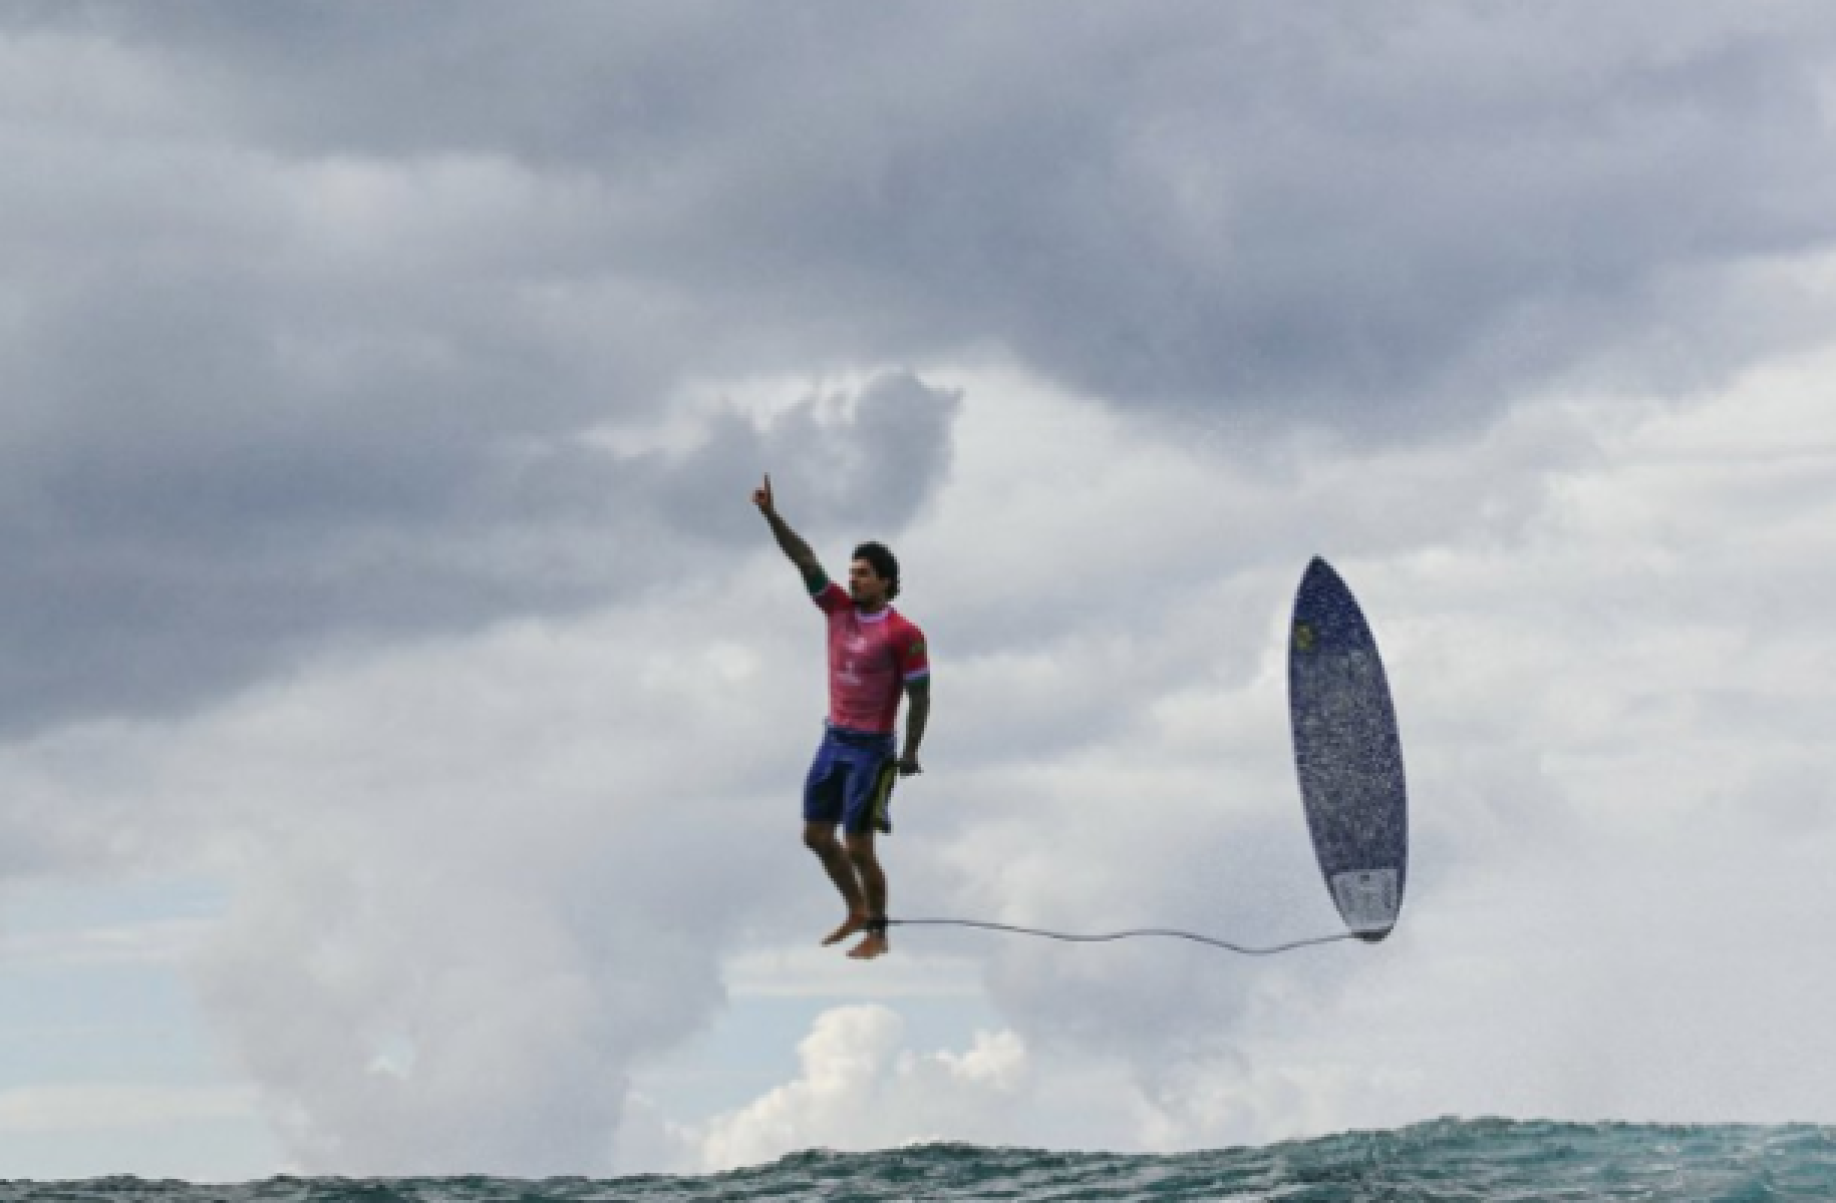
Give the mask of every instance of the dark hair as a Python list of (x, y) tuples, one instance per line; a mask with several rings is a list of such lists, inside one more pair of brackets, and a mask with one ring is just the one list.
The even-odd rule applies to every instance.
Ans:
[(853, 551), (852, 560), (866, 560), (878, 576), (888, 582), (887, 597), (889, 601), (897, 597), (899, 590), (899, 568), (898, 561), (890, 550), (879, 542), (868, 542), (860, 545)]

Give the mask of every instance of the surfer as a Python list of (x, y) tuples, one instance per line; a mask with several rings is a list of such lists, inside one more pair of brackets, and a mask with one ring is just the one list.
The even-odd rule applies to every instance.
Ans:
[[(875, 852), (875, 831), (890, 833), (889, 800), (896, 777), (921, 773), (918, 753), (930, 711), (930, 676), (925, 638), (919, 629), (890, 606), (899, 591), (899, 565), (890, 551), (878, 542), (862, 543), (852, 554), (846, 590), (829, 579), (808, 544), (777, 513), (768, 474), (752, 496), (781, 549), (800, 571), (811, 598), (827, 618), (830, 704), (824, 735), (807, 776), (804, 791), (804, 842), (817, 856), (847, 905), (847, 917), (821, 944), (831, 946), (860, 933), (864, 938), (847, 953), (853, 959), (869, 960), (887, 953), (887, 880)], [(897, 752), (896, 722), (902, 696), (910, 699), (903, 749)]]

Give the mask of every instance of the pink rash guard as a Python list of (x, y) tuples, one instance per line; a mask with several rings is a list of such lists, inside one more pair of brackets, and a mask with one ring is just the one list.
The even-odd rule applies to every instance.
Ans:
[(844, 587), (829, 581), (811, 597), (827, 618), (828, 630), (830, 725), (864, 733), (892, 734), (905, 683), (929, 677), (927, 650), (922, 631), (890, 606), (876, 614), (861, 613)]

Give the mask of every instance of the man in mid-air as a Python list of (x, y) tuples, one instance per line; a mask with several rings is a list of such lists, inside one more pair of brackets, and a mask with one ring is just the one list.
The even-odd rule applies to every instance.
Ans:
[[(819, 858), (848, 907), (847, 918), (821, 942), (828, 947), (859, 933), (864, 937), (847, 955), (864, 961), (888, 953), (886, 878), (874, 852), (875, 831), (891, 833), (889, 802), (895, 778), (922, 772), (917, 756), (930, 711), (930, 675), (924, 634), (889, 605), (899, 591), (899, 567), (891, 552), (879, 543), (864, 543), (853, 552), (847, 590), (830, 581), (810, 548), (776, 512), (769, 474), (752, 497), (785, 554), (797, 567), (814, 602), (827, 617), (830, 704), (824, 737), (807, 776), (804, 793), (804, 842)], [(902, 695), (911, 701), (902, 752), (896, 752), (895, 726)], [(846, 844), (836, 839), (839, 824)]]

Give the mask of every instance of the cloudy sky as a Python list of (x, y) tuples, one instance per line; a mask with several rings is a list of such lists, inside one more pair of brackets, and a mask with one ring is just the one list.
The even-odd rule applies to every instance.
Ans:
[[(0, 12), (0, 1176), (703, 1172), (816, 1146), (871, 1149), (920, 1139), (1149, 1151), (1264, 1142), (1445, 1115), (1836, 1123), (1828, 930), (1836, 918), (1835, 633), (1826, 617), (1836, 565), (1836, 14), (1815, 3), (1325, 3), (138, 5), (19, 0)], [(821, 625), (748, 501), (761, 472), (834, 571), (860, 537), (891, 543), (937, 667), (932, 731), (886, 850), (895, 910), (1089, 930), (1166, 924), (1259, 944), (1333, 931), (1291, 776), (1283, 672), (1285, 610), (1309, 557), (1327, 555), (1359, 593), (1390, 664), (1410, 771), (1415, 851), (1404, 921), (1390, 941), (1249, 961), (1178, 943), (1071, 947), (978, 933), (908, 930), (870, 967), (814, 948), (838, 904), (800, 840), (799, 787), (824, 712)]]

